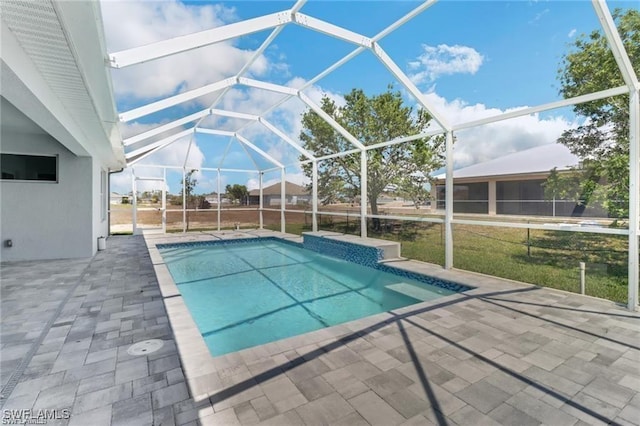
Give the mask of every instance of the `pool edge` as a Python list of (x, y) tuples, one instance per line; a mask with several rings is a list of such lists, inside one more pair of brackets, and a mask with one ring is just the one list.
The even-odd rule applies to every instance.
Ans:
[[(208, 380), (209, 376), (240, 363), (248, 363), (294, 350), (298, 353), (315, 350), (318, 344), (339, 341), (347, 336), (356, 336), (366, 331), (375, 325), (387, 323), (408, 315), (431, 310), (454, 303), (459, 300), (476, 296), (472, 294), (479, 290), (477, 283), (482, 277), (469, 276), (454, 270), (448, 271), (439, 266), (411, 260), (392, 262), (394, 266), (415, 273), (427, 275), (446, 281), (459, 283), (473, 288), (463, 293), (456, 293), (431, 301), (421, 302), (391, 311), (380, 313), (334, 326), (287, 338), (219, 356), (212, 355), (156, 246), (168, 243), (217, 241), (229, 236), (233, 239), (243, 240), (259, 237), (274, 237), (284, 240), (291, 240), (293, 236), (289, 234), (282, 234), (275, 232), (247, 233), (241, 237), (238, 233), (207, 233), (168, 235), (144, 235), (171, 327), (174, 333), (177, 347), (191, 395), (195, 397), (211, 396), (223, 388), (222, 384), (215, 380)], [(451, 275), (458, 278), (454, 280)]]

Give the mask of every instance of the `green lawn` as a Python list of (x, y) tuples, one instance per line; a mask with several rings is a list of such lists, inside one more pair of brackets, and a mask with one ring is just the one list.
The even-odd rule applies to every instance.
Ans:
[[(555, 231), (530, 230), (528, 236), (526, 229), (462, 225), (454, 225), (454, 264), (456, 268), (574, 292), (580, 292), (580, 262), (586, 262), (586, 294), (622, 303), (627, 303), (627, 237), (610, 235)], [(369, 237), (402, 242), (402, 256), (440, 265), (444, 265), (444, 239), (442, 225), (417, 222), (383, 223), (379, 232), (369, 231)], [(320, 229), (352, 233), (359, 233), (359, 222), (350, 222), (347, 230), (345, 222), (322, 222)], [(310, 225), (296, 224), (287, 224), (287, 232), (297, 234), (310, 229)]]

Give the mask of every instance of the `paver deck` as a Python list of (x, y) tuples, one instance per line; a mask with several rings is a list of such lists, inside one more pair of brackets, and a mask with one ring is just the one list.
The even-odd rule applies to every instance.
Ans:
[[(606, 301), (413, 262), (394, 264), (474, 286), (475, 290), (213, 359), (203, 347), (180, 296), (162, 274), (162, 261), (154, 253), (153, 242), (242, 237), (242, 233), (212, 234), (147, 237), (151, 256), (142, 236), (109, 237), (106, 249), (92, 259), (2, 263), (0, 354), (3, 420), (14, 410), (69, 409), (69, 419), (50, 420), (47, 424), (78, 425), (179, 425), (286, 424), (387, 425), (476, 425), (485, 424), (528, 425), (637, 424), (640, 420), (640, 315)], [(133, 356), (126, 353), (131, 344), (151, 338), (164, 340), (164, 347), (151, 355)]]

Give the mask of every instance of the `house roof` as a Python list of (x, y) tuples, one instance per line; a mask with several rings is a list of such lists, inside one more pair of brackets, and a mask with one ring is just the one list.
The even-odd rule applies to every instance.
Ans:
[[(302, 195), (309, 195), (309, 193), (305, 187), (296, 184), (288, 181), (285, 181), (285, 194), (297, 196)], [(280, 195), (280, 184), (279, 182), (270, 186), (263, 188), (263, 195)], [(259, 196), (259, 189), (254, 189), (249, 192), (249, 196)]]
[[(470, 166), (454, 170), (454, 179), (499, 176), (541, 173), (548, 172), (555, 168), (558, 170), (566, 170), (579, 164), (579, 158), (570, 152), (566, 146), (557, 143), (553, 143), (513, 153), (484, 162), (475, 164)], [(435, 179), (441, 180), (445, 178), (447, 174), (443, 173), (435, 176)]]

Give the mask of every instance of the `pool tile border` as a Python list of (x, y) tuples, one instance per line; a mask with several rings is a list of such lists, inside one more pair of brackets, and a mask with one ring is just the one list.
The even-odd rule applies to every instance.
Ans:
[[(221, 391), (222, 384), (211, 382), (208, 378), (213, 374), (269, 356), (270, 357), (294, 350), (299, 351), (306, 347), (312, 348), (330, 341), (338, 342), (349, 336), (360, 335), (377, 324), (394, 321), (400, 316), (448, 305), (487, 291), (502, 290), (507, 286), (512, 289), (518, 287), (518, 283), (459, 271), (447, 271), (438, 266), (410, 260), (398, 260), (380, 264), (385, 268), (393, 268), (403, 274), (422, 274), (432, 276), (437, 279), (469, 286), (472, 290), (443, 297), (433, 301), (422, 302), (395, 310), (381, 313), (342, 324), (216, 357), (212, 356), (161, 256), (158, 247), (185, 242), (191, 244), (210, 244), (214, 241), (225, 240), (227, 236), (231, 244), (237, 239), (244, 240), (259, 237), (273, 237), (296, 244), (302, 244), (302, 239), (295, 235), (264, 231), (239, 233), (210, 233), (162, 235), (154, 234), (144, 235), (164, 301), (191, 395), (196, 399), (215, 396)], [(532, 286), (521, 284), (523, 288)]]
[(471, 290), (475, 287), (433, 277), (420, 273), (393, 267), (381, 262), (384, 256), (384, 250), (376, 246), (359, 244), (351, 241), (346, 241), (315, 235), (304, 234), (302, 243), (275, 236), (252, 237), (201, 241), (162, 243), (158, 243), (155, 247), (160, 250), (174, 248), (199, 247), (242, 244), (267, 240), (276, 241), (310, 250), (319, 253), (400, 276), (458, 293)]

